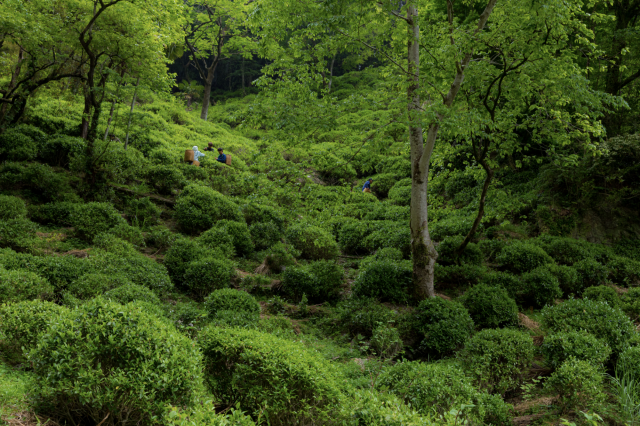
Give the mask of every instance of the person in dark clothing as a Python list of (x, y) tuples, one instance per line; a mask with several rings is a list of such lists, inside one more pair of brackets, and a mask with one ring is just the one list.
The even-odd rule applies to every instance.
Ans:
[(370, 186), (371, 188), (371, 184), (373, 181), (373, 179), (369, 178), (364, 184), (362, 188), (362, 192), (370, 193), (371, 191)]
[(226, 165), (226, 158), (227, 158), (225, 154), (224, 155), (223, 150), (222, 148), (218, 148), (218, 151), (219, 155), (217, 159), (218, 162), (225, 163)]
[(213, 143), (211, 142), (209, 142), (207, 148), (204, 149), (204, 151), (214, 151)]

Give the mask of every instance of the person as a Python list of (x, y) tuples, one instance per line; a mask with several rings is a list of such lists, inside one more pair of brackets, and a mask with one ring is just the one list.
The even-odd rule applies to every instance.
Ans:
[(222, 163), (226, 164), (226, 158), (227, 158), (225, 154), (224, 155), (223, 150), (222, 148), (218, 148), (217, 152), (218, 150), (219, 155), (217, 159), (217, 161)]
[(371, 179), (370, 177), (364, 184), (362, 188), (362, 192), (369, 193), (371, 193), (371, 189), (370, 188), (373, 181), (372, 177)]
[(194, 156), (194, 160), (199, 162), (199, 160), (200, 158), (205, 156), (205, 154), (199, 151), (197, 146), (193, 146)]
[(204, 149), (204, 151), (212, 151), (212, 152), (214, 151), (213, 144), (212, 142), (209, 142), (207, 148)]

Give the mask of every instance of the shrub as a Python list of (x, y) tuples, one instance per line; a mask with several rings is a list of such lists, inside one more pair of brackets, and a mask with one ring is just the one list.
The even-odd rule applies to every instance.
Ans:
[(137, 252), (136, 248), (129, 242), (108, 233), (101, 233), (96, 236), (93, 240), (94, 247), (102, 249), (110, 253), (123, 256), (130, 255), (135, 255)]
[(181, 189), (186, 185), (186, 178), (180, 169), (172, 165), (156, 165), (146, 169), (146, 175), (147, 181), (151, 183), (160, 194), (171, 195), (174, 190)]
[(126, 207), (125, 211), (132, 224), (137, 227), (145, 229), (149, 227), (157, 224), (162, 212), (162, 210), (151, 201), (150, 197), (144, 197), (144, 198), (132, 200)]
[(617, 363), (617, 370), (625, 373), (629, 374), (629, 376), (637, 381), (640, 380), (640, 346), (635, 346), (626, 349), (621, 355)]
[(133, 245), (137, 247), (144, 247), (145, 245), (144, 237), (140, 228), (135, 227), (123, 222), (110, 229), (108, 233), (128, 242)]
[(218, 192), (208, 187), (193, 184), (187, 186), (182, 192), (175, 205), (175, 216), (179, 224), (186, 232), (194, 234), (199, 233), (212, 227), (217, 221), (225, 219), (236, 221), (241, 221), (242, 217), (239, 209), (237, 205), (226, 197)]
[(532, 306), (536, 308), (540, 308), (544, 306), (553, 304), (555, 299), (562, 296), (558, 280), (549, 270), (546, 266), (542, 266), (522, 275), (522, 287), (514, 295), (517, 301), (524, 306)]
[(39, 223), (67, 226), (71, 225), (70, 219), (72, 210), (74, 209), (77, 204), (69, 202), (54, 202), (36, 206), (30, 206), (29, 211), (31, 219)]
[(410, 362), (403, 361), (383, 370), (377, 382), (377, 387), (387, 389), (426, 416), (436, 413), (441, 416), (453, 409), (460, 409), (461, 405), (470, 403), (474, 405), (471, 410), (460, 413), (474, 424), (511, 425), (511, 406), (505, 403), (498, 397), (493, 398), (485, 393), (477, 391), (462, 370), (452, 364), (434, 363)]
[(371, 186), (372, 191), (379, 197), (383, 198), (387, 197), (391, 188), (393, 187), (397, 180), (393, 173), (389, 173), (376, 175)]
[(271, 425), (305, 424), (309, 422), (321, 423), (331, 415), (326, 410), (331, 406), (337, 405), (342, 399), (341, 385), (335, 376), (331, 365), (316, 353), (308, 350), (302, 344), (252, 330), (234, 329), (222, 329), (214, 327), (209, 327), (200, 333), (198, 343), (202, 348), (205, 360), (205, 373), (206, 383), (216, 400), (225, 408), (238, 404), (254, 416), (259, 416)]
[(541, 350), (545, 357), (546, 362), (551, 368), (556, 369), (560, 367), (567, 359), (573, 358), (589, 362), (598, 368), (602, 368), (604, 363), (606, 362), (611, 354), (611, 350), (605, 342), (588, 333), (579, 331), (572, 331), (568, 332), (560, 332), (546, 336), (542, 345)]
[(191, 408), (178, 409), (177, 407), (171, 407), (165, 416), (162, 424), (166, 426), (192, 426), (196, 425), (201, 426), (257, 426), (251, 418), (238, 409), (232, 409), (227, 413), (216, 413), (216, 407), (211, 400), (194, 404)]
[(53, 297), (54, 289), (48, 281), (40, 276), (32, 272), (24, 270), (6, 270), (0, 269), (0, 303), (6, 303), (17, 302), (36, 299), (49, 299)]
[(411, 178), (405, 178), (395, 183), (388, 193), (388, 197), (390, 201), (394, 204), (401, 206), (409, 206), (411, 202)]
[(569, 238), (558, 238), (553, 240), (548, 244), (545, 245), (544, 249), (554, 260), (560, 264), (570, 266), (580, 261), (592, 258), (594, 254), (589, 249), (586, 245), (588, 243)]
[(214, 252), (218, 252), (223, 257), (229, 258), (234, 257), (236, 253), (233, 238), (226, 230), (218, 227), (214, 227), (201, 234), (195, 241), (202, 246)]
[(377, 227), (372, 233), (365, 238), (364, 245), (369, 251), (372, 251), (384, 248), (395, 248), (401, 251), (404, 257), (409, 258), (411, 251), (411, 239), (410, 230), (408, 224), (403, 222), (397, 222), (381, 221), (381, 226)]
[(368, 249), (365, 245), (365, 239), (370, 233), (373, 227), (372, 222), (353, 220), (355, 221), (350, 221), (343, 224), (338, 234), (338, 240), (343, 251), (349, 254), (356, 254), (367, 253)]
[(123, 275), (135, 284), (144, 286), (158, 293), (162, 293), (173, 290), (173, 286), (166, 268), (152, 259), (137, 253), (133, 255), (119, 255), (108, 253), (103, 253), (89, 258), (91, 267), (96, 271), (108, 275)]
[(617, 358), (618, 354), (625, 349), (628, 341), (635, 334), (635, 327), (628, 317), (618, 309), (614, 308), (603, 302), (575, 299), (571, 299), (558, 305), (545, 307), (542, 311), (542, 323), (549, 332), (572, 331), (583, 330), (606, 342), (612, 350), (613, 357)]
[[(11, 161), (28, 161), (34, 159), (38, 153), (39, 143), (45, 136), (43, 132), (33, 126), (25, 125), (21, 125), (7, 129), (4, 133), (0, 135), (0, 154), (4, 154), (5, 158)], [(30, 130), (35, 130), (39, 137), (35, 141)]]
[(257, 222), (249, 226), (249, 232), (257, 250), (267, 249), (281, 240), (281, 232), (277, 225), (274, 222), (270, 221), (265, 223)]
[(159, 297), (152, 291), (146, 287), (132, 283), (128, 283), (112, 289), (108, 291), (104, 294), (105, 299), (109, 299), (121, 304), (126, 304), (131, 302), (140, 301), (159, 305), (161, 302)]
[(38, 226), (25, 217), (21, 217), (17, 218), (0, 221), (0, 246), (14, 248), (14, 249), (26, 251), (31, 249), (34, 245), (34, 240), (36, 237), (36, 233)]
[(396, 262), (385, 260), (371, 262), (359, 275), (354, 282), (353, 289), (353, 294), (358, 297), (363, 297), (374, 298), (384, 302), (407, 303), (411, 300), (410, 292), (412, 281), (412, 268), (409, 261)]
[(556, 277), (563, 295), (567, 296), (571, 294), (576, 294), (580, 288), (578, 284), (578, 274), (576, 270), (572, 267), (563, 265), (554, 265), (550, 264), (545, 266), (552, 275)]
[(568, 358), (547, 380), (544, 386), (548, 393), (560, 396), (560, 403), (564, 412), (581, 410), (594, 407), (605, 401), (605, 395), (603, 392), (603, 376), (599, 369), (592, 364), (586, 361), (573, 358)]
[(264, 223), (273, 222), (281, 233), (284, 229), (284, 218), (280, 212), (276, 208), (252, 202), (242, 207), (242, 211), (247, 224), (252, 225), (256, 223)]
[(70, 160), (74, 155), (82, 153), (85, 148), (85, 142), (82, 138), (63, 135), (52, 135), (40, 149), (39, 156), (43, 161), (51, 166), (66, 167), (69, 165)]
[(184, 275), (184, 284), (197, 300), (201, 300), (212, 291), (224, 288), (229, 287), (231, 280), (235, 275), (235, 265), (228, 260), (212, 257), (211, 257), (190, 262)]
[(119, 212), (109, 203), (92, 202), (84, 204), (77, 204), (70, 212), (69, 221), (80, 237), (88, 241), (92, 241), (95, 236), (101, 233), (106, 232), (117, 225), (125, 223)]
[(446, 300), (439, 298), (431, 298), (422, 301), (407, 319), (407, 325), (413, 334), (417, 335), (418, 341), (418, 349), (427, 354), (440, 357), (448, 355), (463, 346), (473, 331), (474, 326), (473, 321), (464, 306), (458, 302)]
[(182, 285), (184, 282), (184, 275), (188, 267), (189, 263), (195, 260), (205, 258), (209, 255), (206, 248), (202, 246), (195, 241), (187, 238), (180, 238), (173, 243), (167, 252), (164, 258), (164, 263), (173, 282), (177, 285)]
[(163, 249), (168, 247), (172, 245), (180, 236), (172, 232), (168, 228), (161, 226), (157, 226), (152, 228), (145, 236), (145, 244), (159, 249)]
[(576, 270), (578, 275), (578, 288), (577, 294), (580, 295), (586, 288), (600, 285), (605, 283), (608, 275), (608, 271), (606, 267), (592, 259), (585, 259), (574, 264), (573, 266)]
[(11, 342), (17, 349), (24, 348), (27, 352), (36, 346), (41, 335), (47, 328), (49, 320), (56, 317), (67, 309), (48, 301), (38, 300), (33, 300), (4, 305), (0, 309), (0, 329), (5, 336), (7, 342)]
[(444, 238), (437, 248), (438, 254), (438, 263), (443, 265), (464, 264), (481, 265), (483, 256), (481, 251), (477, 245), (473, 243), (469, 243), (461, 255), (456, 254), (458, 248), (463, 241), (465, 237), (461, 236), (451, 236)]
[(529, 368), (532, 362), (534, 353), (534, 346), (531, 337), (525, 333), (511, 329), (485, 329), (478, 333), (469, 340), (461, 354), (461, 360), (466, 370), (471, 372), (479, 386), (491, 393), (503, 394), (508, 391), (517, 387), (521, 383), (524, 372)]
[(68, 288), (69, 293), (82, 300), (86, 300), (101, 295), (109, 290), (126, 285), (132, 285), (131, 281), (122, 275), (109, 275), (98, 273), (90, 273), (84, 275), (70, 284)]
[(395, 321), (397, 314), (374, 299), (366, 298), (351, 298), (339, 303), (336, 309), (336, 317), (335, 322), (338, 327), (354, 336), (360, 334), (368, 338), (372, 336), (374, 329), (380, 325), (386, 325)]
[(629, 258), (615, 256), (606, 265), (609, 271), (609, 277), (614, 283), (626, 287), (636, 286), (640, 284), (640, 261), (628, 259)]
[(367, 426), (433, 426), (431, 419), (422, 416), (415, 410), (404, 403), (401, 399), (394, 395), (387, 393), (382, 393), (369, 389), (360, 390), (359, 388), (341, 408), (341, 414), (345, 417), (351, 420), (352, 424)]
[(17, 197), (12, 196), (0, 195), (0, 220), (5, 220), (18, 218), (27, 216), (27, 209), (24, 201)]
[(383, 261), (398, 262), (402, 261), (403, 257), (402, 252), (398, 249), (391, 247), (379, 249), (372, 255), (366, 257), (360, 261), (359, 266), (358, 264), (359, 269), (367, 269), (368, 265), (375, 261)]
[(616, 292), (613, 288), (606, 286), (595, 286), (587, 288), (583, 293), (583, 298), (595, 301), (602, 301), (607, 303), (611, 306), (615, 308), (620, 308), (620, 300)]
[(621, 296), (621, 306), (623, 311), (630, 315), (635, 322), (640, 316), (640, 288), (632, 288), (626, 293)]
[(482, 282), (486, 274), (486, 270), (480, 266), (468, 264), (443, 266), (436, 263), (435, 268), (435, 279), (436, 283), (444, 284), (442, 283), (452, 284), (455, 286), (474, 285)]
[(374, 329), (369, 344), (369, 348), (376, 357), (383, 358), (392, 358), (398, 355), (402, 349), (403, 345), (403, 342), (400, 336), (399, 330), (386, 324), (384, 325), (380, 325)]
[(65, 418), (77, 424), (86, 422), (99, 423), (109, 415), (111, 425), (129, 421), (145, 424), (153, 423), (152, 419), (161, 416), (167, 404), (178, 405), (189, 405), (201, 386), (201, 355), (190, 339), (179, 334), (170, 326), (148, 314), (137, 304), (122, 305), (98, 298), (64, 315), (60, 315), (49, 323), (49, 328), (43, 335), (36, 349), (29, 354), (38, 385), (34, 392), (38, 400), (42, 401), (54, 417)]
[(553, 263), (553, 259), (541, 248), (532, 244), (516, 241), (502, 248), (496, 260), (504, 267), (516, 273), (528, 272), (540, 266)]
[(507, 272), (501, 272), (499, 271), (488, 274), (482, 279), (482, 283), (491, 286), (498, 286), (506, 289), (510, 295), (515, 294), (522, 285), (520, 277)]
[(279, 273), (283, 271), (287, 266), (294, 265), (296, 262), (295, 258), (299, 255), (299, 252), (290, 246), (280, 242), (275, 244), (265, 252), (264, 264), (267, 266), (270, 272)]
[(238, 256), (246, 256), (252, 253), (255, 249), (254, 244), (251, 238), (251, 235), (245, 222), (238, 222), (226, 220), (221, 220), (215, 224), (216, 227), (228, 234), (231, 238), (233, 246)]
[(335, 300), (338, 296), (343, 280), (344, 271), (340, 266), (331, 261), (321, 261), (312, 262), (308, 267), (291, 267), (286, 269), (283, 274), (282, 285), (283, 292), (293, 300), (298, 303), (305, 293), (310, 302), (317, 303)]
[(480, 328), (495, 328), (513, 326), (518, 325), (518, 309), (514, 300), (510, 298), (508, 293), (503, 287), (495, 287), (483, 284), (478, 284), (467, 291), (462, 299), (462, 303), (467, 309), (476, 326)]
[(334, 259), (339, 253), (339, 249), (334, 237), (330, 233), (323, 229), (315, 226), (299, 223), (288, 228), (286, 234), (287, 240), (301, 253), (302, 257), (310, 259)]
[(254, 322), (258, 321), (260, 313), (260, 305), (252, 296), (245, 292), (228, 288), (213, 291), (205, 300), (205, 307), (211, 319), (216, 317), (221, 311), (231, 311), (237, 313), (246, 313)]

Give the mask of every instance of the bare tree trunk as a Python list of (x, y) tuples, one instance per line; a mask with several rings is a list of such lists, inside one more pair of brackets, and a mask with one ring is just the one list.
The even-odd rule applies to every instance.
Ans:
[(434, 284), (434, 266), (438, 255), (428, 232), (428, 207), (427, 202), (428, 162), (421, 161), (423, 155), (431, 156), (432, 146), (430, 151), (425, 150), (423, 139), (423, 131), (420, 112), (421, 106), (419, 91), (419, 68), (420, 62), (419, 49), (420, 33), (417, 8), (411, 4), (407, 9), (408, 35), (408, 77), (409, 81), (407, 92), (408, 102), (409, 130), (412, 166), (411, 208), (410, 206), (411, 249), (413, 257), (413, 288), (414, 296), (419, 300), (435, 297)]
[(201, 112), (201, 119), (206, 121), (208, 116), (208, 111), (210, 104), (210, 99), (211, 89), (215, 71), (215, 67), (210, 67), (208, 70), (207, 79), (206, 77), (204, 88), (204, 93)]
[(124, 148), (126, 150), (128, 145), (129, 139), (129, 132), (132, 119), (132, 115), (137, 95), (137, 91), (139, 83), (140, 77), (138, 77), (136, 81), (136, 85), (135, 87), (131, 105), (129, 118), (127, 126), (126, 137)]

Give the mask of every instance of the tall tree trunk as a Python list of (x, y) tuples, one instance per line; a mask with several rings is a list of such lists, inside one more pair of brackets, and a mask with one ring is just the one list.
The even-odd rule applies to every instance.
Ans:
[(129, 139), (129, 132), (132, 119), (132, 115), (137, 95), (137, 93), (140, 77), (138, 77), (136, 81), (136, 85), (135, 87), (131, 105), (129, 118), (128, 121), (126, 134), (126, 138), (124, 146), (125, 151), (126, 150), (128, 145)]
[[(91, 103), (89, 94), (85, 94), (85, 98), (84, 107), (82, 115), (81, 134), (82, 139), (87, 140), (89, 132), (89, 125), (90, 119), (89, 119), (91, 112)], [(84, 90), (90, 90), (89, 88)]]
[(109, 117), (106, 128), (104, 139), (106, 141), (108, 137), (110, 126), (114, 115), (114, 111), (116, 102), (119, 97), (121, 87), (125, 84), (123, 79), (125, 72), (124, 68), (120, 75), (121, 81), (118, 85), (117, 88), (116, 93), (113, 100), (111, 105)]
[(431, 155), (431, 152), (425, 152), (420, 110), (421, 106), (419, 91), (419, 70), (420, 62), (419, 49), (420, 33), (417, 8), (411, 4), (407, 9), (408, 35), (408, 85), (407, 92), (408, 102), (409, 134), (411, 151), (412, 171), (411, 205), (410, 209), (411, 247), (413, 258), (413, 288), (414, 296), (419, 300), (435, 296), (434, 283), (434, 266), (438, 255), (429, 234), (428, 227), (427, 187), (428, 181), (428, 162), (421, 161), (423, 155)]
[(215, 71), (215, 66), (213, 66), (208, 69), (207, 79), (206, 77), (204, 88), (204, 92), (201, 113), (201, 119), (206, 121), (208, 116), (208, 111), (210, 103), (210, 99), (211, 89)]
[[(7, 94), (11, 91), (16, 87), (21, 70), (22, 64), (24, 60), (24, 50), (20, 47), (18, 55), (18, 59), (13, 73), (12, 74), (10, 82), (7, 88)], [(10, 103), (3, 103), (0, 109), (0, 124), (3, 124), (4, 122), (10, 107)], [(0, 125), (0, 132), (1, 134), (4, 128)]]

